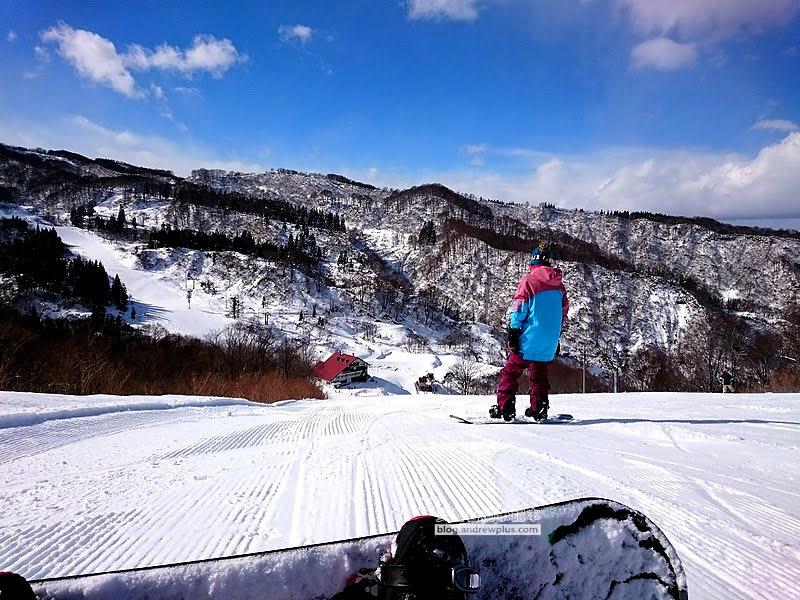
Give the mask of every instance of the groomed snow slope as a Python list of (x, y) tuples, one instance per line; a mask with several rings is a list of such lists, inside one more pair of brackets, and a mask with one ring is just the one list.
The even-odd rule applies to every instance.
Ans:
[(232, 321), (224, 316), (225, 310), (224, 299), (210, 299), (198, 293), (194, 297), (191, 309), (186, 298), (186, 290), (180, 287), (180, 281), (172, 281), (166, 275), (137, 268), (135, 255), (118, 251), (114, 246), (91, 232), (72, 227), (56, 227), (57, 234), (72, 251), (84, 257), (101, 261), (111, 278), (118, 274), (131, 297), (131, 303), (138, 313), (137, 323), (158, 323), (170, 331), (179, 332), (185, 335), (201, 337), (213, 330), (221, 330)]
[(555, 425), (463, 425), (447, 414), (481, 415), (492, 401), (487, 397), (439, 396), (369, 396), (363, 388), (355, 396), (343, 391), (324, 401), (290, 401), (268, 406), (226, 399), (178, 397), (70, 397), (0, 392), (0, 568), (17, 571), (32, 579), (214, 557), (392, 531), (414, 514), (435, 514), (452, 521), (586, 496), (613, 498), (648, 515), (674, 544), (686, 567), (691, 598), (782, 598), (796, 595), (800, 573), (800, 395), (715, 395), (643, 394), (554, 396), (551, 411), (576, 414), (578, 423)]
[[(612, 501), (597, 499), (577, 499), (563, 503), (495, 516), (469, 524), (484, 529), (462, 536), (471, 565), (480, 565), (481, 589), (471, 600), (535, 597), (539, 600), (587, 599), (628, 600), (687, 600), (685, 574), (672, 545), (646, 517)], [(391, 557), (395, 533), (329, 543), (176, 565), (32, 582), (38, 598), (50, 600), (184, 600), (191, 598), (253, 600), (294, 600), (331, 598), (344, 589), (351, 576), (359, 569), (376, 569), (381, 558)], [(509, 526), (525, 532), (518, 535), (491, 535), (486, 528), (508, 532)]]

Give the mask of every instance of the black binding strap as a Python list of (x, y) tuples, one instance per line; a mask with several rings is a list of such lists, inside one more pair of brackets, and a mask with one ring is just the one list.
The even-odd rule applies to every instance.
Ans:
[(476, 569), (463, 565), (459, 565), (452, 568), (435, 568), (427, 569), (422, 573), (417, 569), (403, 565), (381, 564), (380, 575), (381, 583), (387, 587), (407, 589), (414, 589), (424, 585), (429, 588), (436, 588), (447, 589), (451, 586), (460, 591), (468, 593), (476, 593), (480, 587), (480, 578), (479, 573)]

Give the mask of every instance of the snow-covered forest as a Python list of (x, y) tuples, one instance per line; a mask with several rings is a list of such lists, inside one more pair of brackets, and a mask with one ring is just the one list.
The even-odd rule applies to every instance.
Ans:
[[(216, 313), (218, 330), (235, 320), (268, 326), (292, 344), (308, 347), (312, 339), (322, 355), (336, 349), (341, 327), (359, 329), (369, 337), (376, 322), (401, 324), (403, 343), (410, 348), (447, 347), (470, 361), (499, 364), (504, 350), (504, 315), (515, 286), (527, 267), (527, 253), (540, 239), (552, 242), (570, 294), (570, 322), (561, 344), (562, 369), (556, 378), (559, 391), (662, 390), (713, 391), (722, 368), (733, 372), (741, 391), (792, 391), (798, 389), (800, 233), (729, 226), (709, 219), (637, 213), (597, 213), (559, 209), (546, 202), (532, 206), (505, 204), (429, 184), (406, 190), (380, 189), (335, 175), (306, 174), (284, 169), (258, 174), (196, 170), (189, 179), (104, 159), (93, 160), (64, 151), (34, 151), (2, 146), (0, 182), (7, 217), (23, 209), (58, 227), (62, 237), (85, 235), (105, 240), (126, 265), (147, 272), (179, 293), (186, 308)], [(64, 274), (39, 273), (52, 289), (37, 294), (35, 280), (14, 277), (23, 262), (6, 259), (4, 292), (21, 309), (44, 317), (97, 312), (98, 304), (70, 282), (76, 276), (66, 257), (54, 257)], [(119, 271), (106, 266), (111, 282), (102, 306), (124, 324), (162, 326), (174, 333), (205, 335), (209, 331), (170, 327), (132, 299), (131, 306), (110, 288)], [(1, 243), (29, 247), (37, 233), (6, 224)], [(474, 382), (490, 390), (493, 381)]]

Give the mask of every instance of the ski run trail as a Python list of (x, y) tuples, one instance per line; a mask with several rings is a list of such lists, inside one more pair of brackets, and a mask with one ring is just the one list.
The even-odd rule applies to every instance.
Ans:
[(554, 395), (551, 410), (575, 414), (574, 423), (465, 425), (447, 415), (481, 416), (492, 402), (490, 397), (439, 395), (368, 395), (369, 389), (333, 391), (327, 400), (294, 400), (267, 406), (224, 398), (71, 396), (0, 392), (0, 570), (12, 570), (34, 579), (202, 559), (394, 531), (413, 515), (434, 514), (453, 521), (580, 497), (599, 496), (617, 500), (648, 515), (672, 541), (685, 565), (691, 598), (796, 598), (800, 577), (800, 395), (680, 394)]

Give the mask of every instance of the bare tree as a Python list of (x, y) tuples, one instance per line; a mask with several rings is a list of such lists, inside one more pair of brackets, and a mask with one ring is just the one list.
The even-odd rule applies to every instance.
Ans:
[(474, 383), (478, 375), (478, 365), (474, 360), (460, 359), (453, 367), (451, 371), (452, 377), (457, 390), (463, 395), (467, 395), (472, 391)]
[(364, 321), (363, 328), (364, 335), (366, 339), (373, 342), (377, 334), (377, 324), (373, 321), (368, 320)]
[(251, 349), (249, 343), (247, 331), (243, 322), (236, 322), (222, 330), (212, 332), (206, 337), (210, 342), (218, 346), (222, 352), (221, 357), (224, 364), (223, 367), (226, 374), (233, 376), (245, 370), (245, 365), (248, 361)]
[(747, 345), (747, 349), (739, 378), (741, 383), (742, 375), (746, 374), (747, 378), (754, 384), (758, 391), (764, 392), (769, 391), (769, 384), (772, 373), (778, 369), (781, 363), (780, 353), (781, 349), (781, 339), (774, 333), (758, 333), (751, 343)]
[(27, 344), (31, 342), (33, 336), (30, 331), (13, 323), (6, 321), (0, 322), (0, 389), (10, 389), (14, 379), (14, 366), (19, 357), (21, 357)]
[(257, 323), (247, 323), (247, 329), (253, 349), (256, 366), (259, 370), (265, 371), (272, 365), (274, 352), (279, 343), (278, 336), (275, 330), (271, 327)]
[(694, 388), (702, 391), (713, 392), (717, 387), (717, 380), (722, 369), (727, 367), (735, 376), (737, 366), (745, 340), (745, 324), (740, 317), (718, 313), (710, 313), (706, 320), (696, 325), (684, 339), (685, 349), (681, 358)]
[(405, 344), (406, 349), (410, 352), (420, 353), (429, 350), (429, 341), (423, 336), (413, 332), (406, 335)]
[(305, 344), (284, 339), (276, 349), (276, 354), (278, 370), (284, 378), (295, 377), (306, 377), (311, 374), (313, 366), (316, 362), (313, 351), (308, 343)]
[(261, 324), (242, 321), (237, 321), (221, 331), (212, 332), (208, 337), (209, 341), (220, 347), (225, 373), (233, 376), (246, 371), (265, 371), (274, 363), (275, 350), (279, 343), (275, 331), (269, 327)]
[(620, 340), (615, 340), (611, 337), (607, 338), (598, 339), (597, 347), (600, 352), (600, 361), (602, 365), (612, 371), (613, 377), (613, 392), (619, 392), (619, 377), (626, 365), (628, 358), (624, 345)]
[(679, 371), (673, 357), (660, 347), (652, 346), (638, 350), (629, 358), (623, 370), (623, 376), (626, 387), (639, 391), (678, 391), (686, 389), (686, 384)]

